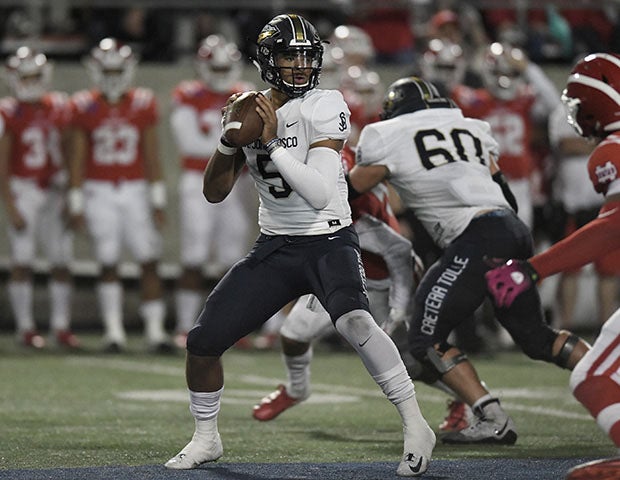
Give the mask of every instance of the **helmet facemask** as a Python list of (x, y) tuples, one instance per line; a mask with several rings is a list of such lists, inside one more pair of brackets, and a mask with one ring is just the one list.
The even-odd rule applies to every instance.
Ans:
[(118, 101), (125, 92), (129, 89), (134, 77), (136, 68), (138, 62), (130, 47), (126, 45), (120, 46), (114, 39), (106, 38), (100, 42), (98, 46), (93, 49), (90, 56), (84, 62), (88, 72), (92, 80), (100, 89), (109, 101), (114, 103)]
[(314, 27), (304, 19), (295, 14), (277, 16), (265, 26), (259, 35), (257, 43), (257, 57), (254, 62), (261, 74), (261, 78), (271, 86), (293, 98), (301, 96), (318, 85), (321, 68), (323, 49), (319, 36)]
[(41, 53), (35, 53), (28, 47), (20, 47), (13, 56), (8, 59), (6, 66), (5, 73), (7, 81), (12, 92), (18, 100), (26, 102), (35, 102), (41, 99), (50, 87), (52, 74), (52, 66), (47, 60), (46, 56)]
[(235, 44), (228, 42), (220, 35), (211, 35), (202, 41), (197, 53), (195, 63), (196, 70), (202, 81), (212, 90), (219, 93), (224, 93), (230, 91), (235, 83), (240, 80), (242, 73), (242, 57), (240, 52)]

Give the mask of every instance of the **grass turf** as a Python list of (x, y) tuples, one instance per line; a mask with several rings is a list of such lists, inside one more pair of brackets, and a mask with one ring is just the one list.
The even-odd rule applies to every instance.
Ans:
[[(68, 354), (52, 349), (35, 352), (17, 348), (11, 335), (0, 336), (0, 418), (1, 432), (0, 469), (14, 469), (116, 465), (146, 465), (163, 463), (187, 443), (193, 431), (193, 421), (189, 413), (184, 378), (184, 355), (158, 356), (146, 354), (140, 338), (131, 338), (129, 352), (121, 355), (98, 354), (99, 336), (84, 336), (86, 351), (80, 354)], [(312, 366), (313, 396), (272, 422), (261, 423), (251, 419), (251, 407), (285, 377), (279, 353), (231, 350), (224, 356), (226, 387), (219, 424), (225, 450), (223, 462), (396, 462), (402, 451), (402, 434), (398, 415), (365, 371), (357, 356), (351, 352), (332, 352), (318, 348)], [(588, 414), (572, 397), (568, 388), (568, 372), (547, 364), (531, 361), (517, 351), (472, 359), (481, 376), (511, 414), (517, 426), (519, 438), (515, 446), (445, 446), (438, 442), (434, 459), (544, 458), (605, 457), (615, 455), (615, 449)], [(421, 409), (431, 426), (436, 427), (445, 415), (446, 395), (418, 382), (416, 386)]]

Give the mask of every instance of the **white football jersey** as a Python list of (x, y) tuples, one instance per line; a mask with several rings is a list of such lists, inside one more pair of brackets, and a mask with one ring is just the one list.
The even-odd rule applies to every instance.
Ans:
[[(262, 233), (270, 235), (314, 235), (330, 233), (352, 224), (350, 207), (347, 200), (348, 192), (343, 170), (340, 160), (334, 159), (339, 162), (338, 177), (330, 180), (337, 183), (334, 196), (324, 209), (316, 210), (303, 198), (291, 188), (281, 175), (265, 150), (260, 140), (259, 140), (243, 148), (249, 169), (259, 192), (260, 201), (259, 212), (259, 225)], [(288, 153), (298, 161), (305, 163), (310, 145), (319, 141), (327, 139), (346, 140), (350, 133), (349, 110), (340, 91), (314, 89), (300, 97), (291, 99), (277, 110), (278, 128), (277, 134)]]
[(498, 184), (493, 181), (488, 167), (490, 154), (498, 155), (498, 143), (492, 138), (489, 124), (481, 120), (463, 117), (461, 110), (456, 108), (434, 108), (401, 115), (388, 120), (366, 125), (362, 131), (356, 153), (356, 162), (361, 165), (385, 165), (389, 171), (389, 180), (400, 196), (404, 205), (412, 209), (437, 244), (442, 249), (463, 232), (475, 215), (482, 210), (497, 208), (510, 208)]

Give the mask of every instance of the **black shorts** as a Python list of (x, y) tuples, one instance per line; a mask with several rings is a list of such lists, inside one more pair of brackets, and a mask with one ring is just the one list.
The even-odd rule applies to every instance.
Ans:
[(331, 234), (310, 236), (276, 236), (260, 235), (250, 253), (231, 268), (210, 294), (195, 326), (188, 335), (187, 350), (194, 355), (219, 356), (239, 339), (255, 330), (289, 302), (305, 294), (314, 293), (334, 321), (345, 313), (358, 309), (369, 310), (365, 278), (357, 235), (353, 227), (349, 226)]
[[(488, 294), (486, 282), (484, 274), (491, 268), (484, 258), (519, 259), (529, 258), (533, 252), (533, 241), (528, 227), (510, 210), (500, 210), (474, 218), (464, 232), (447, 247), (438, 261), (428, 270), (417, 289), (414, 298), (415, 305), (409, 339), (411, 353), (420, 360), (424, 358), (428, 347), (445, 342), (451, 331), (462, 322), (472, 316)], [(551, 332), (544, 322), (539, 295), (536, 289), (517, 300), (510, 309), (499, 309), (495, 312), (498, 320), (514, 335), (529, 343), (525, 337), (537, 332), (546, 337)]]

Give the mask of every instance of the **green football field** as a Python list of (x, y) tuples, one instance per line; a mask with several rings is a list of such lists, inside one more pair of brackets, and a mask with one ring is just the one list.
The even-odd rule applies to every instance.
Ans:
[[(45, 351), (27, 351), (16, 346), (12, 335), (4, 334), (0, 338), (0, 469), (18, 469), (115, 465), (150, 465), (163, 463), (185, 445), (193, 432), (193, 421), (189, 413), (184, 378), (184, 355), (157, 356), (146, 354), (140, 338), (131, 338), (129, 353), (119, 355), (104, 355), (97, 352), (100, 339), (98, 335), (82, 335), (87, 351), (79, 354), (67, 354), (50, 348)], [(402, 437), (398, 414), (383, 396), (353, 352), (332, 350), (318, 346), (312, 367), (313, 393), (310, 399), (271, 422), (261, 423), (251, 419), (251, 408), (260, 398), (274, 389), (284, 376), (279, 352), (230, 350), (224, 357), (226, 380), (224, 398), (219, 423), (227, 462), (361, 462), (396, 461), (402, 451)], [(481, 377), (500, 399), (515, 421), (520, 436), (515, 446), (445, 446), (438, 442), (434, 459), (607, 457), (615, 454), (615, 448), (583, 408), (571, 396), (568, 386), (569, 373), (554, 366), (529, 360), (522, 353), (510, 352), (483, 357), (472, 357)], [(446, 412), (447, 395), (417, 383), (418, 400), (425, 417), (435, 429)]]

